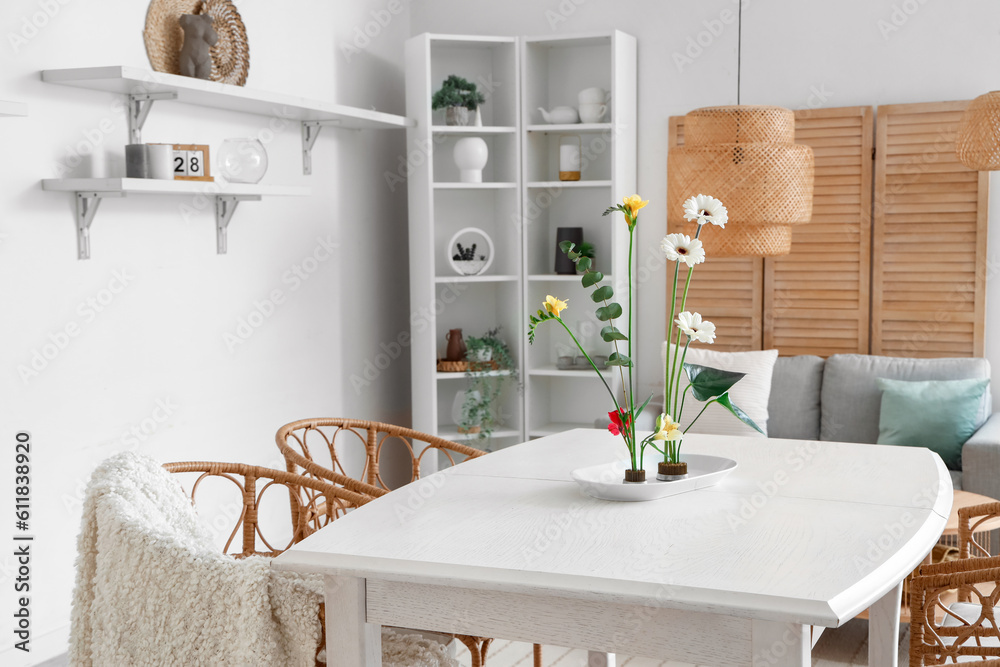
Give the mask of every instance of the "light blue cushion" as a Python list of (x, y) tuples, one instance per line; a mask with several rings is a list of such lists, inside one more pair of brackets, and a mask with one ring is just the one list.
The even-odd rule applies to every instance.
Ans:
[(949, 469), (961, 470), (961, 447), (972, 435), (978, 426), (978, 414), (982, 398), (989, 383), (988, 379), (973, 379), (934, 381), (907, 381), (878, 378), (876, 383), (882, 394), (879, 424), (878, 444), (926, 447), (939, 454)]

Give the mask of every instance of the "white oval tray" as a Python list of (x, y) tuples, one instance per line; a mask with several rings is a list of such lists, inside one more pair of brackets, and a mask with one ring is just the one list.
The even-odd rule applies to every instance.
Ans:
[(680, 459), (688, 464), (688, 476), (680, 480), (665, 482), (656, 480), (657, 461), (646, 462), (646, 475), (647, 479), (646, 483), (623, 484), (624, 472), (630, 465), (625, 460), (582, 468), (572, 471), (571, 476), (588, 495), (599, 499), (617, 501), (648, 501), (687, 492), (717, 484), (723, 478), (737, 468), (737, 462), (728, 458), (706, 455), (682, 454)]

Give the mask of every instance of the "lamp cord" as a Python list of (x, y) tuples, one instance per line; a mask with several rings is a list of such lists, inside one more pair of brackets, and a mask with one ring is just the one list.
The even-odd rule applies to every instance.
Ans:
[(741, 79), (742, 27), (742, 14), (743, 0), (739, 0), (738, 5), (738, 49), (737, 72), (737, 105), (740, 105)]

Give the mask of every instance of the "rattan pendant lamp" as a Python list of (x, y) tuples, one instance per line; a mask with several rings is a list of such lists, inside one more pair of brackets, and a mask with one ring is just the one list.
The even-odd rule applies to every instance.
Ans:
[(684, 145), (672, 148), (668, 155), (668, 226), (685, 225), (684, 232), (693, 236), (698, 226), (683, 219), (683, 202), (690, 197), (703, 193), (721, 200), (728, 210), (728, 223), (725, 230), (706, 224), (700, 236), (710, 256), (775, 256), (788, 254), (791, 249), (792, 226), (811, 221), (815, 157), (810, 147), (794, 143), (795, 119), (792, 111), (778, 106), (739, 105), (739, 62), (738, 58), (737, 105), (696, 109), (685, 116)]
[(956, 156), (961, 163), (973, 170), (982, 171), (1000, 170), (1000, 91), (992, 91), (974, 99), (964, 113), (960, 122), (956, 143)]

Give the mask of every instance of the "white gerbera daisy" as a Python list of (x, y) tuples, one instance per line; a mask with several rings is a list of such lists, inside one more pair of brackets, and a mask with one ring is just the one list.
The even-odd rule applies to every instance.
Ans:
[(692, 239), (687, 235), (676, 233), (665, 236), (661, 242), (661, 248), (668, 260), (684, 262), (689, 268), (693, 268), (696, 264), (704, 262), (706, 256), (702, 242), (698, 239)]
[(700, 194), (690, 198), (684, 202), (684, 218), (690, 221), (695, 221), (700, 225), (711, 223), (720, 227), (724, 228), (728, 220), (728, 211), (721, 201), (710, 196)]
[(713, 343), (716, 336), (716, 327), (714, 323), (706, 320), (702, 320), (702, 316), (698, 312), (693, 313), (685, 311), (680, 313), (675, 321), (680, 331), (687, 335), (690, 340), (705, 343)]

